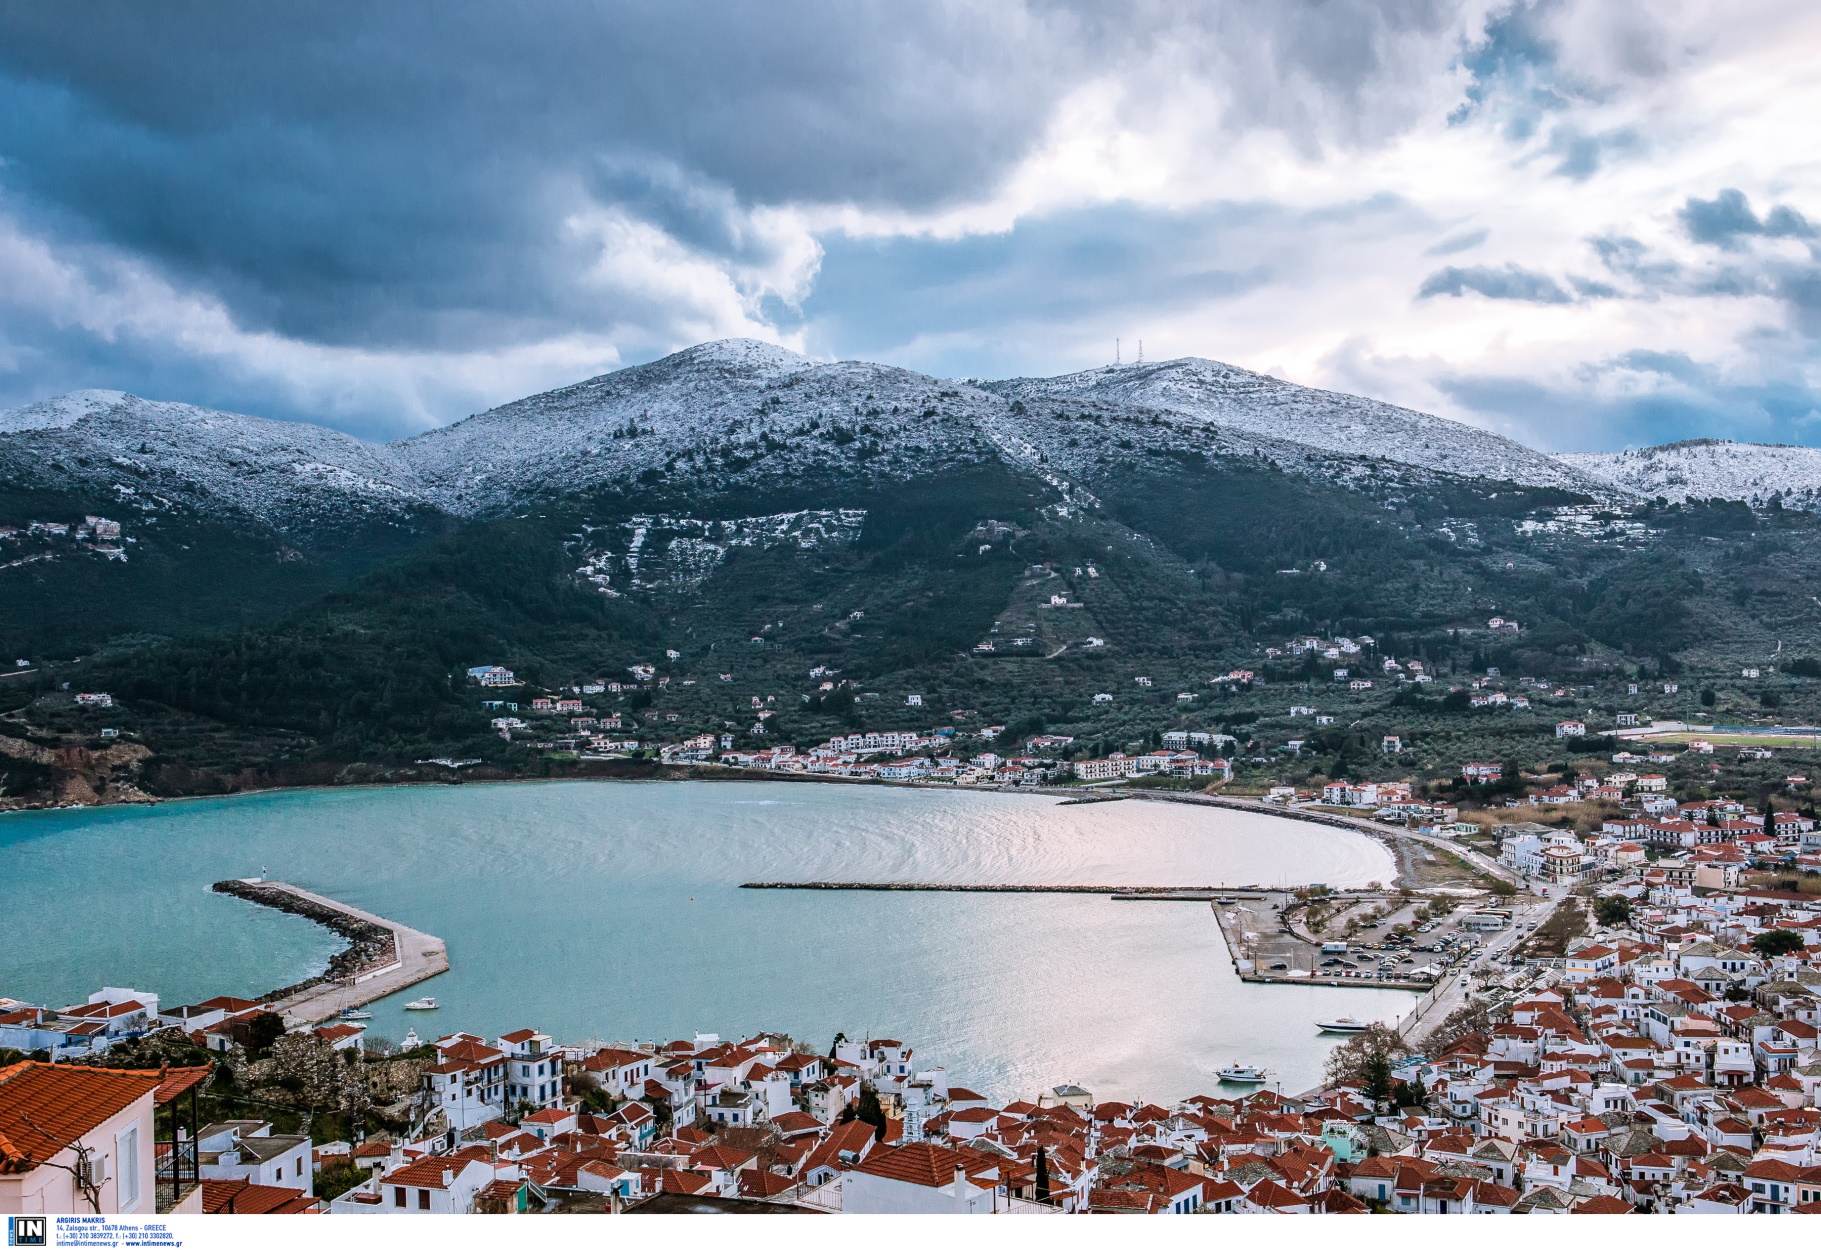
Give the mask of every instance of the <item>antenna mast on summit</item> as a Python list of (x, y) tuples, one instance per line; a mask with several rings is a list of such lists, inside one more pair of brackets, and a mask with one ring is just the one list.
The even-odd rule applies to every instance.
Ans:
[(1136, 363), (1142, 366), (1143, 360), (1143, 347), (1142, 340), (1138, 340), (1138, 345)]
[(1120, 341), (1116, 336), (1116, 342), (1115, 365), (1117, 367), (1121, 366)]

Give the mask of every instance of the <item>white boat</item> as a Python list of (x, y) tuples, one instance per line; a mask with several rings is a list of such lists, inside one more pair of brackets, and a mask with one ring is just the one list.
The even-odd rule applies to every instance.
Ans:
[(355, 1008), (343, 1009), (340, 1015), (340, 1019), (346, 1021), (362, 1021), (374, 1019), (372, 1013)]
[(1342, 1033), (1355, 1033), (1365, 1031), (1371, 1027), (1369, 1023), (1359, 1021), (1349, 1017), (1343, 1017), (1335, 1020), (1318, 1022), (1318, 1029), (1323, 1032)]
[(403, 1009), (407, 1011), (430, 1011), (437, 1010), (439, 1005), (434, 997), (424, 997), (405, 1004)]
[(1248, 1065), (1236, 1064), (1217, 1070), (1216, 1074), (1222, 1082), (1237, 1084), (1261, 1084), (1266, 1082), (1269, 1078), (1265, 1070)]

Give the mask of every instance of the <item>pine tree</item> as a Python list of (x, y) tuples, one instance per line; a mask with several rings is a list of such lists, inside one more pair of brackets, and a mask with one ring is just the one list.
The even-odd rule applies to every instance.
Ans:
[(876, 1091), (870, 1087), (864, 1087), (857, 1104), (856, 1116), (859, 1120), (875, 1126), (875, 1140), (883, 1140), (887, 1125), (887, 1118)]

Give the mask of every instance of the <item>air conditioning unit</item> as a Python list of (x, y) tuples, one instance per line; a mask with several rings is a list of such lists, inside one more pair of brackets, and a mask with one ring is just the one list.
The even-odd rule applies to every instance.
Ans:
[(82, 1185), (97, 1188), (105, 1184), (108, 1178), (107, 1159), (105, 1155), (97, 1154), (87, 1154), (78, 1163), (78, 1179)]

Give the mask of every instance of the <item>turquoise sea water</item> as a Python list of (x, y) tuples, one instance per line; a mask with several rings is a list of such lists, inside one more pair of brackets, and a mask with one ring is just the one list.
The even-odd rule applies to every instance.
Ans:
[[(1216, 1087), (1211, 1070), (1238, 1059), (1272, 1068), (1288, 1091), (1313, 1085), (1332, 1039), (1317, 1038), (1312, 1022), (1335, 1015), (1394, 1020), (1412, 1001), (1401, 991), (1248, 985), (1237, 980), (1206, 904), (1113, 902), (1099, 896), (745, 891), (741, 881), (785, 879), (1172, 885), (1362, 883), (1392, 878), (1390, 853), (1363, 835), (1260, 815), (1139, 801), (1061, 807), (1050, 797), (801, 784), (568, 782), (304, 791), (128, 808), (13, 814), (0, 819), (0, 995), (61, 1006), (106, 983), (157, 992), (168, 1005), (220, 994), (253, 995), (318, 972), (338, 943), (314, 924), (208, 892), (215, 879), (264, 875), (293, 882), (444, 938), (452, 972), (373, 1006), (373, 1032), (398, 1040), (413, 1025), (426, 1037), (461, 1029), (490, 1037), (528, 1024), (569, 1042), (783, 1030), (825, 1049), (835, 1031), (911, 1041), (921, 1064), (945, 1063), (954, 1081), (1005, 1101), (1072, 1080), (1105, 1097), (1171, 1099)], [(437, 1013), (402, 1013), (402, 1001), (428, 992), (443, 1004)]]

